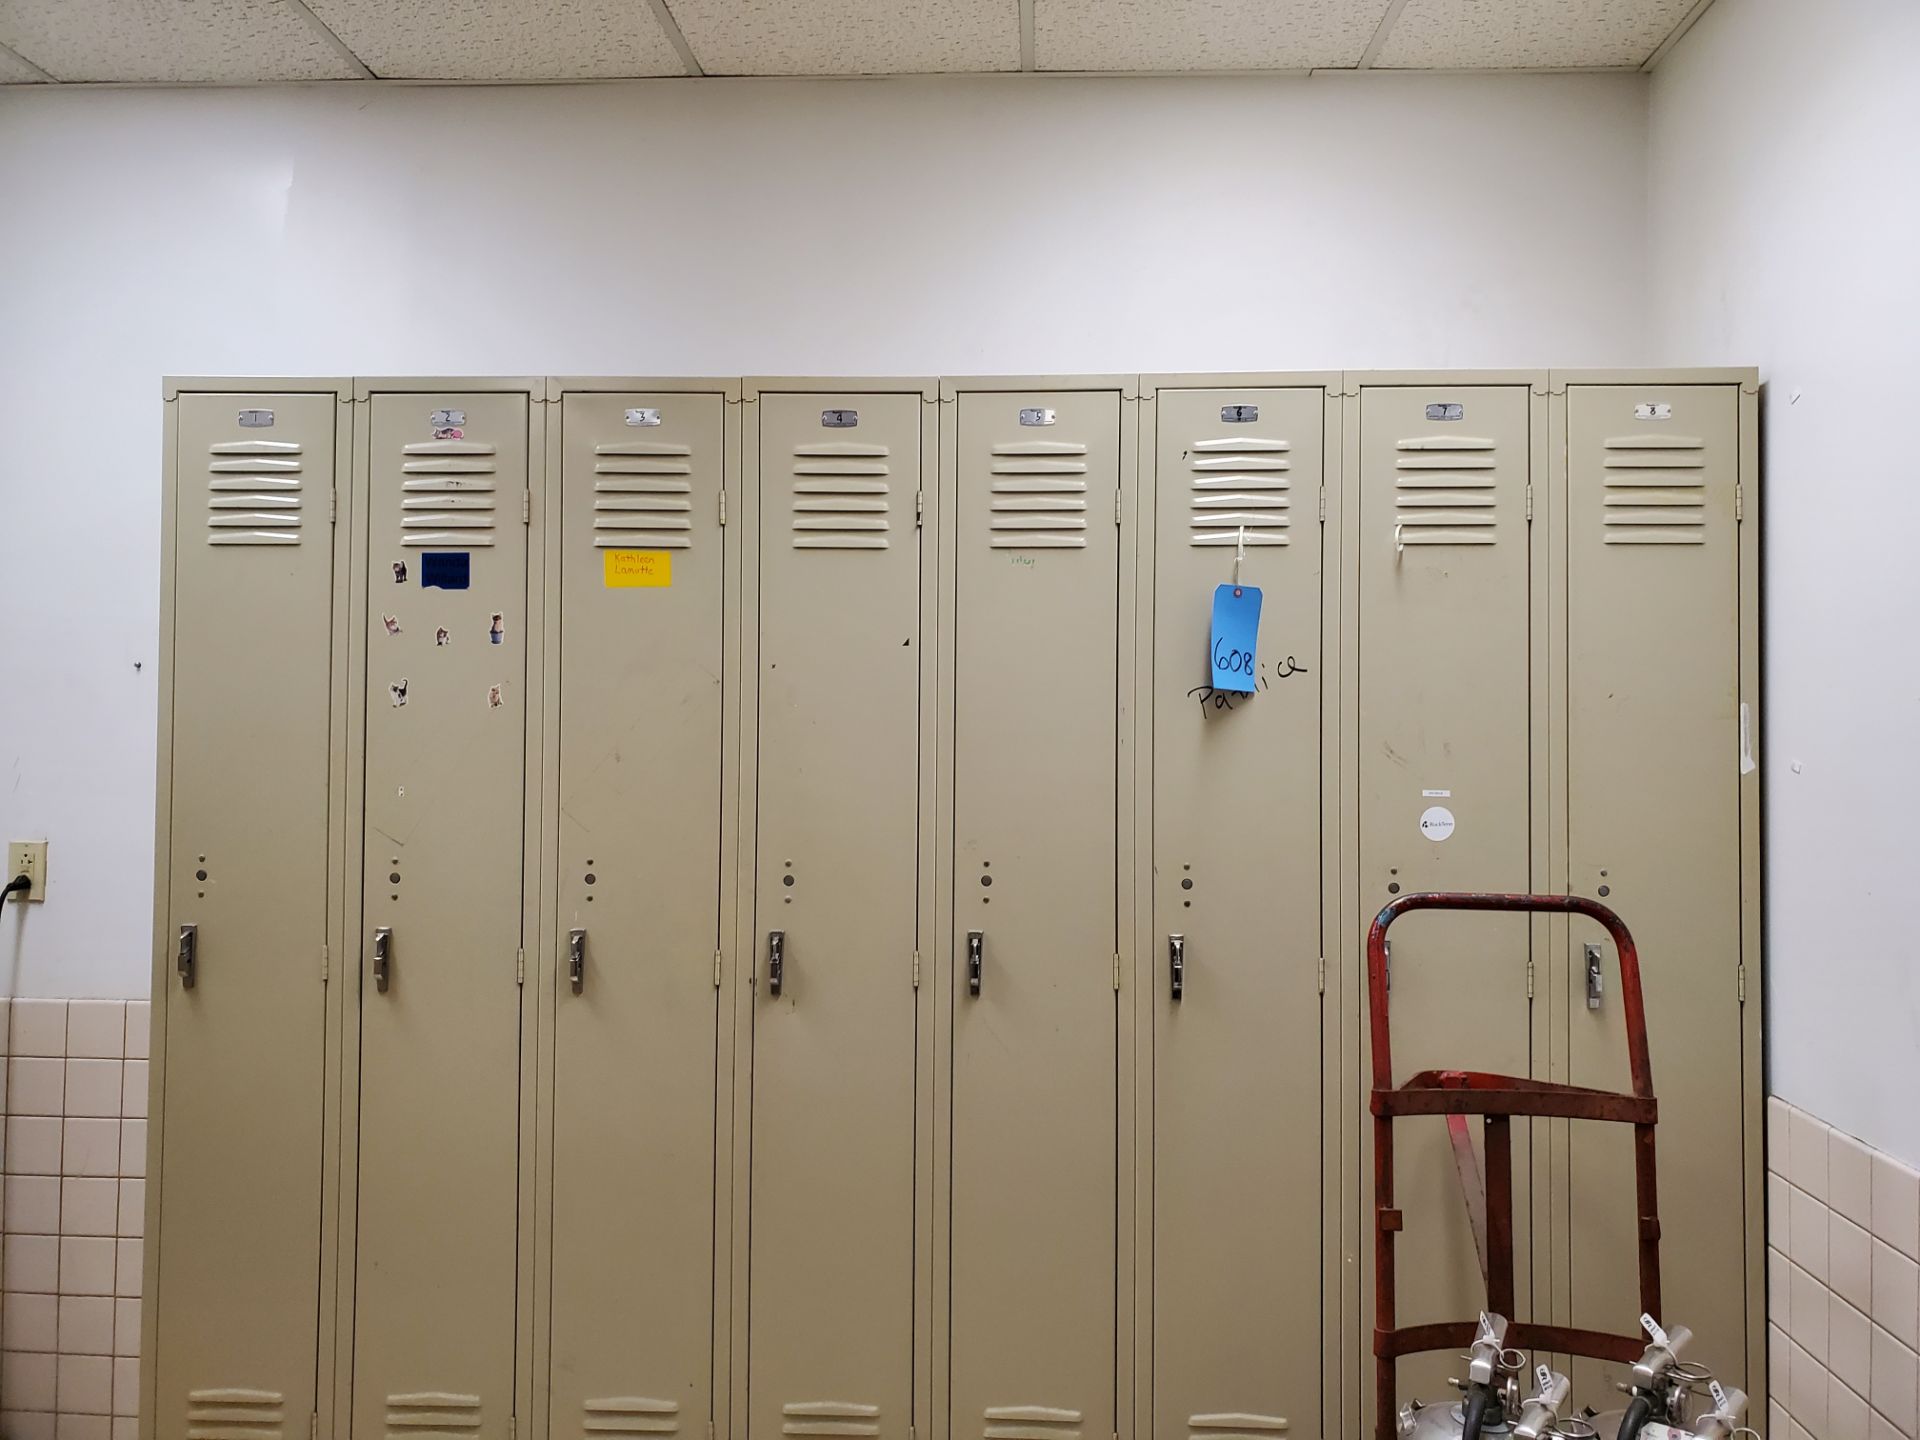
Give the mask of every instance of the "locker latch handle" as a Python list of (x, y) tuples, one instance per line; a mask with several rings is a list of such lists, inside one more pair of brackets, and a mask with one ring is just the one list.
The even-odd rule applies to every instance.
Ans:
[(1602, 948), (1599, 943), (1587, 943), (1584, 948), (1586, 969), (1586, 1001), (1588, 1010), (1598, 1010), (1602, 1008), (1603, 985)]
[(775, 930), (768, 933), (768, 988), (770, 996), (778, 997), (782, 993), (784, 973), (784, 931)]
[(1170, 972), (1170, 989), (1171, 999), (1177, 1003), (1183, 998), (1184, 988), (1184, 934), (1168, 934)]
[(375, 929), (373, 940), (373, 972), (377, 992), (384, 993), (388, 991), (391, 971), (391, 927), (382, 926)]
[(972, 930), (967, 933), (967, 966), (969, 995), (977, 997), (981, 992), (983, 961), (983, 947), (984, 931)]
[(571, 989), (574, 994), (582, 993), (584, 985), (585, 953), (586, 930), (582, 928), (570, 929), (569, 940), (568, 976)]
[(194, 988), (197, 976), (197, 924), (183, 924), (179, 926), (176, 968), (184, 990)]

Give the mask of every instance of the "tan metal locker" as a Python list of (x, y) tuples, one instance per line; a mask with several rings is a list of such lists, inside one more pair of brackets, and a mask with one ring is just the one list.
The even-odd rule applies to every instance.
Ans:
[[(1664, 1317), (1698, 1336), (1687, 1358), (1707, 1363), (1724, 1383), (1746, 1386), (1744, 1166), (1742, 1162), (1740, 577), (1735, 494), (1739, 473), (1739, 387), (1648, 383), (1568, 388), (1567, 663), (1569, 879), (1573, 892), (1603, 897), (1630, 926), (1640, 951), (1658, 1119)], [(1568, 1148), (1573, 1324), (1631, 1330), (1639, 1309), (1629, 1256), (1636, 1241), (1630, 1137), (1618, 1126), (1574, 1125)], [(1615, 954), (1599, 927), (1575, 920), (1569, 950), (1569, 1079), (1576, 1084), (1624, 1089), (1626, 1068)], [(1594, 1391), (1627, 1367), (1582, 1361)]]
[(1116, 391), (962, 392), (957, 397), (953, 722), (954, 772), (950, 1322), (950, 1426), (953, 1436), (1008, 1440), (1107, 1436), (1115, 1430), (1116, 1339), (1117, 889), (1120, 397)]
[(711, 1419), (714, 1303), (716, 1084), (721, 906), (723, 562), (721, 521), (726, 399), (723, 393), (574, 393), (561, 399), (558, 913), (552, 1134), (550, 1436), (703, 1435)]
[(919, 518), (923, 398), (917, 393), (764, 393), (759, 397), (758, 780), (752, 1067), (748, 1359), (748, 1435), (905, 1436), (913, 1422), (915, 1336), (917, 948), (922, 552)]
[(506, 1440), (515, 1397), (517, 1181), (526, 709), (529, 400), (522, 392), (375, 393), (368, 400), (364, 891), (361, 938), (357, 1236), (352, 1382), (354, 1434), (413, 1436), (425, 1429)]
[(153, 1386), (147, 1433), (165, 1438), (230, 1432), (270, 1439), (304, 1436), (318, 1401), (327, 986), (321, 982), (334, 894), (330, 683), (334, 634), (333, 498), (338, 400), (334, 393), (179, 393), (174, 405), (169, 713), (163, 716), (162, 945), (157, 964), (154, 1135), (148, 1357)]
[[(1355, 935), (1394, 894), (1431, 890), (1524, 891), (1531, 888), (1530, 396), (1527, 386), (1365, 385), (1361, 390), (1358, 664), (1359, 900)], [(1395, 1081), (1434, 1065), (1527, 1075), (1531, 1066), (1530, 931), (1522, 919), (1450, 915), (1410, 919), (1394, 931), (1390, 967)], [(1442, 1118), (1397, 1126), (1396, 1184), (1406, 1221), (1397, 1268), (1400, 1325), (1471, 1316), (1484, 1304), (1486, 1290)], [(1448, 1359), (1420, 1356), (1400, 1362), (1400, 1394), (1429, 1401), (1450, 1397)], [(1529, 1190), (1523, 1177), (1514, 1185), (1516, 1252), (1528, 1253)], [(1515, 1133), (1513, 1173), (1529, 1174), (1528, 1138)], [(1528, 1309), (1526, 1265), (1517, 1276), (1521, 1309)]]
[[(1323, 390), (1316, 388), (1159, 390), (1156, 402), (1153, 725), (1153, 1345), (1153, 1433), (1161, 1437), (1321, 1433), (1320, 797)], [(1231, 580), (1244, 533), (1243, 582), (1264, 592), (1254, 694), (1213, 692), (1207, 643), (1215, 587)]]

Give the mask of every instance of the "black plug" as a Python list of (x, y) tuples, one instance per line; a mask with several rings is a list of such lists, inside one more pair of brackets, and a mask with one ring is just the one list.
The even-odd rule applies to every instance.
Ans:
[(17, 893), (24, 894), (32, 889), (32, 879), (30, 875), (24, 872), (17, 875), (0, 890), (0, 903), (4, 903), (6, 898)]

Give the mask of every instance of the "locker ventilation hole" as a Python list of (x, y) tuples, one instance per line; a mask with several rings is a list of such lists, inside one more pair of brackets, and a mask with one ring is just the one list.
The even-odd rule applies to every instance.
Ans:
[(1495, 472), (1498, 465), (1495, 440), (1462, 436), (1438, 435), (1403, 439), (1397, 443), (1395, 541), (1397, 550), (1415, 546), (1485, 546), (1497, 543)]
[(628, 441), (595, 446), (593, 545), (597, 548), (692, 549), (692, 446), (667, 442)]
[(237, 1388), (212, 1388), (189, 1391), (187, 1395), (186, 1434), (194, 1440), (276, 1440), (284, 1434), (285, 1402), (282, 1392)]
[(875, 1437), (881, 1433), (881, 1411), (876, 1405), (820, 1401), (791, 1403), (783, 1407), (782, 1434), (793, 1436)]
[(1245, 437), (1203, 439), (1191, 446), (1190, 547), (1238, 547), (1243, 526), (1246, 546), (1287, 546), (1291, 482), (1284, 472), (1290, 469), (1288, 440)]
[(589, 1437), (650, 1436), (677, 1434), (680, 1424), (678, 1402), (640, 1397), (616, 1397), (587, 1400), (582, 1403), (582, 1433)]
[(1606, 439), (1603, 540), (1607, 545), (1700, 545), (1705, 543), (1705, 442), (1697, 436), (1631, 435)]
[(791, 547), (803, 550), (860, 550), (890, 547), (890, 447), (880, 444), (853, 442), (820, 442), (793, 447)]
[(984, 1440), (1076, 1440), (1082, 1433), (1083, 1414), (1079, 1411), (1037, 1406), (996, 1406), (985, 1409)]
[(1069, 442), (1031, 441), (999, 444), (992, 447), (989, 546), (996, 549), (1086, 548), (1087, 482), (1083, 477), (1088, 473), (1087, 445)]
[(296, 441), (237, 441), (210, 445), (208, 517), (208, 544), (223, 546), (294, 546), (301, 542), (302, 507), (302, 446)]
[(1289, 1423), (1285, 1418), (1248, 1413), (1193, 1414), (1188, 1420), (1189, 1440), (1269, 1440), (1288, 1431)]
[(496, 467), (494, 446), (483, 442), (444, 440), (406, 444), (403, 448), (401, 546), (466, 549), (492, 546), (495, 542)]
[(437, 1392), (417, 1392), (387, 1396), (385, 1417), (386, 1433), (390, 1440), (431, 1440), (435, 1437), (462, 1437), (478, 1433), (482, 1425), (481, 1401), (477, 1395)]

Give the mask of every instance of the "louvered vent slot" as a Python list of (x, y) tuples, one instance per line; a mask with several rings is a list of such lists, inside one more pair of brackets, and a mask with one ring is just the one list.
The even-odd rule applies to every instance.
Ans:
[(421, 1392), (387, 1396), (385, 1421), (388, 1440), (466, 1440), (480, 1431), (483, 1422), (479, 1396), (438, 1392)]
[(279, 546), (300, 544), (303, 520), (302, 446), (296, 441), (236, 441), (210, 445), (207, 512), (208, 544), (223, 546)]
[(1496, 444), (1492, 439), (1444, 435), (1403, 439), (1397, 444), (1396, 475), (1395, 545), (1398, 552), (1412, 546), (1477, 546), (1497, 543), (1495, 482)]
[(628, 441), (595, 446), (594, 546), (598, 548), (637, 549), (690, 549), (692, 545), (692, 446), (666, 442)]
[(402, 546), (464, 549), (494, 546), (496, 535), (496, 447), (472, 441), (430, 441), (404, 445), (401, 541)]
[(1700, 545), (1705, 543), (1705, 441), (1699, 437), (1668, 435), (1629, 435), (1606, 439), (1603, 538), (1607, 545)]
[(875, 1437), (881, 1433), (881, 1411), (876, 1405), (821, 1401), (791, 1403), (783, 1407), (783, 1433), (790, 1436)]
[(1289, 1431), (1289, 1422), (1283, 1417), (1231, 1412), (1225, 1413), (1194, 1414), (1188, 1418), (1189, 1440), (1270, 1440)]
[(1190, 546), (1239, 546), (1243, 533), (1246, 546), (1285, 546), (1289, 539), (1290, 441), (1249, 437), (1204, 439), (1191, 446)]
[(791, 547), (806, 550), (873, 550), (889, 548), (892, 523), (889, 446), (855, 442), (820, 442), (793, 447)]
[(213, 1388), (188, 1391), (185, 1432), (188, 1440), (281, 1440), (285, 1429), (285, 1402), (283, 1393), (243, 1388)]
[(984, 1440), (1075, 1440), (1082, 1434), (1083, 1416), (1082, 1411), (1040, 1406), (1016, 1405), (988, 1407), (984, 1413)]
[(1087, 445), (1068, 442), (1031, 441), (994, 445), (990, 465), (990, 547), (1000, 549), (1046, 549), (1085, 548), (1087, 524)]
[(583, 1401), (583, 1436), (590, 1440), (600, 1437), (645, 1437), (677, 1434), (680, 1426), (678, 1402), (641, 1397), (602, 1398)]

